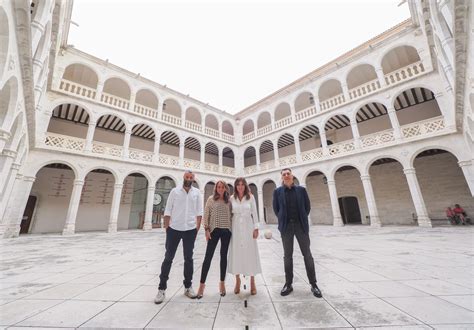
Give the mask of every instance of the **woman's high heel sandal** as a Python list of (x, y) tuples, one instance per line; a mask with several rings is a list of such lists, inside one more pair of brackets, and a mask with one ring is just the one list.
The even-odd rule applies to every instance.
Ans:
[(235, 286), (234, 291), (235, 294), (239, 294), (240, 293), (240, 289), (241, 281), (239, 277), (236, 277), (236, 282)]
[(250, 287), (251, 287), (250, 291), (251, 295), (256, 295), (257, 293), (257, 291), (255, 281), (254, 279), (251, 279)]
[(197, 299), (201, 299), (203, 297), (203, 293), (205, 288), (205, 284), (204, 283), (200, 283), (198, 291), (196, 297)]
[(226, 295), (225, 282), (223, 281), (222, 280), (219, 284), (219, 288), (220, 296), (223, 297)]

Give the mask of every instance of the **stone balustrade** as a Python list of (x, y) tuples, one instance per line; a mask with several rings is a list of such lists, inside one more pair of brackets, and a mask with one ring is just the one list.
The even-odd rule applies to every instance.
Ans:
[(59, 90), (67, 94), (78, 97), (81, 97), (94, 100), (97, 92), (95, 88), (93, 88), (71, 81), (65, 79), (61, 79), (59, 87)]
[(272, 125), (270, 124), (268, 125), (267, 125), (258, 129), (257, 132), (257, 136), (261, 136), (268, 133), (272, 131)]
[(101, 102), (105, 104), (113, 106), (120, 109), (128, 110), (129, 108), (129, 100), (107, 93), (103, 92), (101, 96)]
[(385, 80), (388, 86), (390, 86), (415, 77), (425, 72), (425, 70), (422, 61), (417, 62), (413, 63), (402, 68), (396, 70), (385, 75)]
[(373, 93), (381, 88), (381, 85), (378, 79), (373, 80), (349, 90), (349, 96), (351, 100), (355, 100), (366, 96)]

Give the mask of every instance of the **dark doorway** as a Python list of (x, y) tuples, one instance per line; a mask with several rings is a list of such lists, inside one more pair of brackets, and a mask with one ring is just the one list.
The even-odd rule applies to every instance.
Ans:
[(350, 197), (343, 197), (339, 198), (339, 205), (341, 214), (344, 224), (361, 224), (361, 215), (357, 198), (352, 196)]
[(22, 219), (20, 227), (20, 234), (27, 234), (29, 230), (30, 227), (33, 214), (36, 203), (37, 197), (35, 196), (29, 196), (25, 210)]

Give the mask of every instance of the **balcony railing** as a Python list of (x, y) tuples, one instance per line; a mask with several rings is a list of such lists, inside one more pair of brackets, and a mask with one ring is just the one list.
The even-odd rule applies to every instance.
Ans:
[(394, 134), (392, 129), (388, 129), (390, 130), (386, 130), (363, 136), (360, 139), (362, 148), (368, 148), (388, 143), (395, 140)]
[(345, 141), (328, 146), (329, 154), (332, 155), (337, 155), (350, 152), (355, 150), (355, 145), (354, 140), (349, 140), (351, 141)]
[(217, 164), (205, 162), (205, 167), (204, 165), (205, 170), (213, 172), (219, 172), (219, 165)]
[(283, 118), (279, 120), (274, 123), (275, 127), (275, 129), (277, 129), (290, 125), (292, 122), (293, 124), (293, 118), (289, 116), (284, 118)]
[(381, 85), (378, 79), (373, 80), (361, 85), (349, 90), (349, 95), (351, 100), (355, 100), (357, 99), (365, 96), (371, 94), (381, 88)]
[(75, 96), (83, 97), (87, 99), (95, 99), (96, 95), (96, 89), (71, 81), (62, 78), (59, 87), (59, 89), (67, 94)]
[(407, 139), (419, 136), (426, 135), (443, 130), (445, 127), (444, 117), (440, 116), (439, 117), (433, 118), (402, 126), (401, 128), (402, 136)]
[(419, 75), (426, 71), (425, 70), (422, 62), (418, 61), (402, 68), (396, 70), (385, 75), (385, 80), (388, 86), (396, 84), (405, 80), (410, 79)]
[(313, 161), (317, 161), (323, 159), (323, 149), (321, 148), (317, 148), (319, 149), (316, 149), (304, 152), (301, 153), (302, 161), (304, 162)]
[(147, 117), (154, 118), (158, 118), (158, 110), (138, 104), (135, 104), (134, 108), (134, 112)]
[(314, 116), (316, 113), (316, 107), (312, 106), (309, 107), (301, 111), (296, 112), (295, 115), (296, 121), (298, 121), (306, 119), (306, 118)]
[(255, 132), (251, 132), (242, 136), (242, 141), (245, 142), (246, 142), (254, 138), (255, 136)]
[(320, 105), (321, 111), (325, 111), (336, 107), (344, 103), (345, 101), (344, 95), (342, 93), (335, 96), (320, 102)]
[(122, 109), (128, 110), (129, 108), (129, 100), (107, 93), (103, 92), (101, 96), (101, 102), (105, 104), (109, 105)]
[(267, 162), (260, 163), (260, 170), (263, 171), (269, 170), (275, 168), (275, 161), (273, 160), (269, 160), (271, 161), (265, 161)]
[(201, 133), (202, 131), (202, 125), (199, 124), (188, 120), (185, 120), (185, 126), (186, 128), (194, 131), (197, 132)]
[(272, 125), (270, 124), (268, 125), (267, 125), (258, 129), (257, 132), (257, 136), (260, 136), (268, 133), (272, 131)]
[(209, 135), (210, 136), (218, 138), (220, 137), (219, 135), (219, 131), (209, 127), (205, 127), (205, 134)]
[(244, 174), (247, 175), (252, 174), (257, 172), (257, 165), (252, 165), (250, 166), (244, 167)]
[(143, 161), (148, 162), (152, 162), (154, 153), (138, 149), (134, 149), (130, 148), (129, 151), (129, 158), (135, 160)]
[(164, 122), (166, 122), (175, 126), (181, 126), (182, 121), (181, 118), (173, 115), (169, 114), (163, 112), (161, 118)]
[(197, 160), (194, 160), (185, 158), (184, 160), (183, 158), (183, 164), (185, 168), (200, 169), (201, 167), (201, 162)]
[(92, 145), (92, 153), (100, 154), (105, 155), (116, 157), (121, 157), (123, 152), (123, 148), (121, 146), (113, 145), (115, 144), (110, 144), (99, 142), (94, 141)]
[(229, 142), (235, 142), (235, 137), (232, 135), (222, 132), (222, 139)]
[(45, 138), (45, 145), (51, 147), (70, 150), (79, 151), (83, 151), (85, 146), (85, 139), (78, 138), (74, 137), (51, 133), (48, 132)]
[(170, 155), (160, 154), (158, 158), (158, 163), (161, 165), (171, 166), (175, 167), (179, 165), (179, 158)]
[(286, 157), (280, 158), (279, 159), (279, 165), (282, 166), (287, 166), (295, 164), (297, 164), (297, 159), (296, 155), (291, 155)]
[(235, 175), (236, 171), (235, 173), (235, 168), (226, 166), (222, 166), (222, 173), (231, 175)]

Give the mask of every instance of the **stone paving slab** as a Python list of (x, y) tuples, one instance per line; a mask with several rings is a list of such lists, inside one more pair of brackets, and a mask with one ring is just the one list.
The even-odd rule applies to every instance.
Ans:
[[(182, 247), (180, 246), (173, 264), (164, 303), (157, 306), (153, 302), (159, 280), (159, 272), (164, 253), (164, 233), (160, 228), (150, 232), (125, 231), (114, 234), (98, 233), (80, 233), (72, 236), (50, 235), (27, 236), (0, 241), (0, 329), (111, 328), (138, 329), (186, 328), (223, 329), (293, 329), (474, 329), (474, 227), (440, 227), (436, 228), (347, 226), (342, 228), (327, 226), (312, 226), (310, 233), (318, 283), (324, 296), (321, 300), (311, 295), (302, 255), (295, 245), (294, 263), (295, 277), (293, 293), (283, 298), (279, 293), (284, 283), (282, 248), (279, 234), (275, 226), (267, 226), (258, 241), (263, 273), (256, 277), (258, 294), (250, 296), (248, 277), (241, 279), (246, 286), (237, 296), (233, 292), (235, 277), (229, 274), (226, 280), (227, 296), (221, 297), (218, 290), (219, 272), (219, 255), (215, 255), (207, 280), (203, 300), (191, 300), (183, 295), (182, 277), (183, 267)], [(196, 243), (193, 282), (197, 290), (206, 243), (201, 230)], [(269, 240), (262, 238), (265, 230), (271, 230), (274, 236)]]

